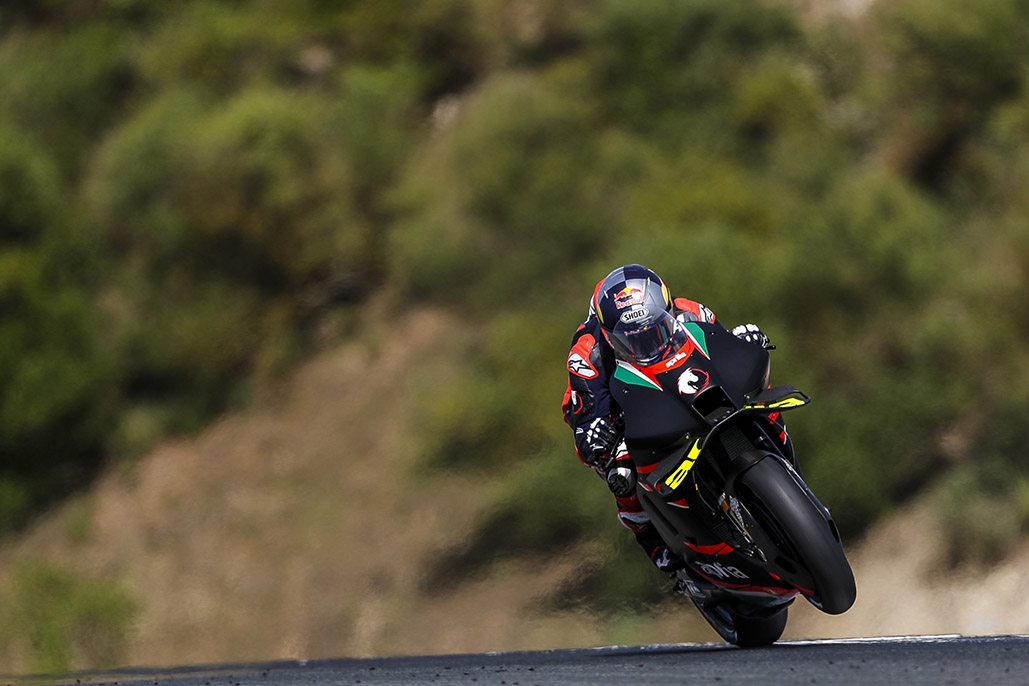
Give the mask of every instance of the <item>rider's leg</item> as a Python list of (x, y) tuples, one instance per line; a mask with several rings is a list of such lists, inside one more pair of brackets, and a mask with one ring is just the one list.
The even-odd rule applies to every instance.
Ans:
[(679, 556), (671, 552), (654, 527), (636, 495), (632, 494), (626, 497), (616, 498), (619, 521), (627, 528), (633, 532), (638, 543), (655, 566), (663, 572), (671, 573), (683, 566), (683, 561)]

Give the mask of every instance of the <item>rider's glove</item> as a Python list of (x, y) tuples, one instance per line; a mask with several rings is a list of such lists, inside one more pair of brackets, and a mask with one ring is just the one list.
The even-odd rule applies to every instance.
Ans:
[(597, 417), (588, 424), (578, 429), (576, 433), (581, 435), (578, 442), (581, 457), (586, 464), (599, 468), (605, 467), (605, 458), (609, 457), (614, 447), (621, 435), (621, 427), (615, 418), (603, 417)]
[(732, 334), (744, 341), (755, 344), (770, 350), (776, 347), (771, 344), (767, 335), (763, 333), (757, 325), (752, 324), (742, 324), (737, 326), (732, 330)]
[(636, 484), (636, 475), (634, 470), (625, 466), (618, 466), (610, 469), (606, 476), (607, 483), (612, 493), (619, 498), (623, 498), (628, 496), (635, 492)]

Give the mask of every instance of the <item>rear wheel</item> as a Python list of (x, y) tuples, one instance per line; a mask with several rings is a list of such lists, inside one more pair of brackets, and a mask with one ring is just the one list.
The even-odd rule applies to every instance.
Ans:
[(784, 462), (771, 455), (760, 460), (737, 478), (737, 496), (754, 520), (757, 530), (752, 532), (761, 549), (783, 578), (796, 586), (814, 606), (829, 614), (840, 614), (849, 609), (857, 598), (855, 580), (837, 531), (826, 511), (800, 479)]
[(750, 606), (729, 600), (713, 601), (701, 601), (694, 599), (694, 603), (701, 614), (712, 627), (725, 641), (744, 648), (767, 646), (780, 639), (787, 623), (788, 609), (785, 605), (772, 610)]

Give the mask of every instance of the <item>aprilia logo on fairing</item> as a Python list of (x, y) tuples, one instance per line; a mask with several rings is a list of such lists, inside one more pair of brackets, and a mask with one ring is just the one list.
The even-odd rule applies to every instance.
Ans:
[(734, 566), (726, 566), (720, 563), (697, 563), (696, 565), (701, 571), (709, 576), (724, 579), (735, 578), (741, 580), (747, 580), (749, 577), (746, 573)]
[(664, 363), (665, 368), (670, 369), (674, 367), (680, 362), (688, 357), (688, 354), (680, 351), (671, 359)]

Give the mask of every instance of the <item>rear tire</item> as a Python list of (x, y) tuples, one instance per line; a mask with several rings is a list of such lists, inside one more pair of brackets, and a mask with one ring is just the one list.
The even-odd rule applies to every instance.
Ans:
[(770, 613), (767, 608), (755, 608), (731, 601), (714, 601), (702, 602), (694, 599), (694, 603), (701, 614), (717, 633), (726, 641), (742, 648), (760, 647), (770, 645), (780, 638), (786, 626), (788, 617), (788, 608), (784, 606), (777, 608)]
[(827, 614), (842, 614), (853, 605), (857, 592), (853, 573), (836, 530), (827, 512), (796, 474), (778, 458), (769, 454), (737, 477), (737, 496), (754, 519), (766, 540), (759, 543), (770, 562), (781, 568), (783, 578), (796, 585), (813, 605)]

